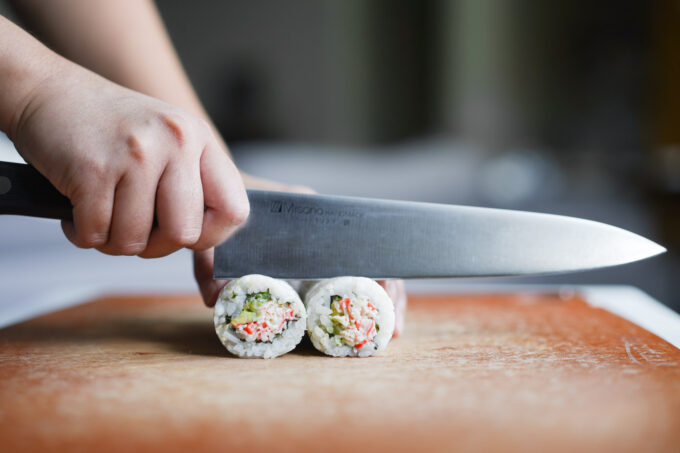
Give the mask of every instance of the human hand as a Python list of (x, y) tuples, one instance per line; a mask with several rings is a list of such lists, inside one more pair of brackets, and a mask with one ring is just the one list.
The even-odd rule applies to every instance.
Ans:
[(249, 207), (241, 176), (205, 121), (171, 105), (117, 85), (61, 58), (54, 62), (54, 71), (32, 91), (10, 134), (20, 154), (73, 203), (73, 222), (63, 222), (62, 227), (67, 238), (77, 246), (115, 255), (138, 255), (146, 258), (163, 256), (185, 247), (202, 251), (222, 242), (247, 218)]
[[(206, 306), (210, 307), (214, 306), (220, 291), (229, 282), (225, 280), (217, 280), (213, 279), (214, 253), (214, 247), (207, 250), (194, 252), (194, 275), (198, 285), (204, 302)], [(303, 186), (295, 186), (284, 184), (242, 173), (243, 180), (247, 188), (254, 189), (302, 193), (314, 193), (313, 189)]]

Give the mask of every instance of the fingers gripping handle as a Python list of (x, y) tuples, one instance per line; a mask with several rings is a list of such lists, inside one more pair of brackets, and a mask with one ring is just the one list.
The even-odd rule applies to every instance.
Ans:
[(72, 220), (72, 206), (68, 198), (64, 196), (45, 178), (39, 172), (29, 165), (4, 162), (0, 162), (0, 214), (8, 214), (57, 219)]

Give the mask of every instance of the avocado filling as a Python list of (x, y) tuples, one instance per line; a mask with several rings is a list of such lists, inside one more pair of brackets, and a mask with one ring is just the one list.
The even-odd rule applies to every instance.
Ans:
[(300, 319), (292, 306), (292, 302), (274, 299), (269, 291), (247, 294), (241, 312), (228, 322), (238, 338), (245, 341), (254, 342), (272, 342), (276, 336), (281, 335), (288, 326), (289, 322)]
[(320, 316), (320, 327), (329, 334), (336, 346), (346, 345), (358, 349), (364, 347), (367, 343), (372, 342), (379, 329), (376, 320), (378, 313), (377, 309), (367, 298), (349, 297), (344, 297), (337, 295), (332, 295), (330, 302), (330, 314)]

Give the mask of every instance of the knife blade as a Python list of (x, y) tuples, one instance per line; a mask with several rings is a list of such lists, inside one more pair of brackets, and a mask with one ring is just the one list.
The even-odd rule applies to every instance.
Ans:
[[(663, 247), (634, 233), (606, 224), (565, 216), (486, 208), (400, 201), (248, 190), (251, 212), (248, 221), (228, 240), (215, 248), (214, 277), (220, 279), (229, 279), (252, 273), (259, 273), (286, 279), (316, 279), (344, 275), (357, 275), (375, 278), (419, 278), (503, 276), (555, 273), (593, 269), (628, 263), (664, 253)], [(0, 162), (0, 213), (70, 220), (72, 207), (69, 200), (58, 192), (42, 175), (28, 165)]]
[(613, 266), (643, 259), (665, 252), (663, 247), (641, 236), (613, 226), (577, 218), (546, 214), (486, 208), (373, 199), (249, 190), (251, 213), (247, 223), (228, 240), (215, 248), (214, 277), (220, 279), (236, 278), (246, 274), (257, 273), (285, 279), (317, 279), (343, 275), (357, 275), (375, 278), (438, 278), (492, 276), (512, 276), (569, 272)]

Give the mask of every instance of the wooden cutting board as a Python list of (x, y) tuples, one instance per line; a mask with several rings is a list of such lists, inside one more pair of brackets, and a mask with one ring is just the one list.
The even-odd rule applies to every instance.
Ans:
[(215, 337), (210, 311), (195, 296), (108, 297), (0, 331), (0, 451), (164, 451), (372, 451), (680, 451), (680, 351), (654, 335), (606, 311), (591, 307), (578, 297), (562, 298), (553, 294), (510, 294), (498, 295), (411, 296), (405, 334), (392, 342), (382, 355), (365, 359), (336, 359), (319, 355), (307, 342), (292, 353), (270, 361), (232, 358)]

